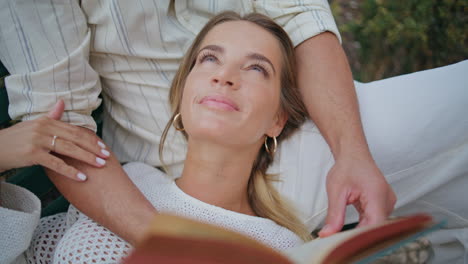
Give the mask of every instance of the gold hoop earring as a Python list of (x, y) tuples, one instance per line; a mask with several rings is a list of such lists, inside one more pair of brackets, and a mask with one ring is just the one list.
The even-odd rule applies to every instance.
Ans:
[(265, 138), (264, 145), (267, 152), (268, 153), (271, 155), (275, 154), (275, 153), (277, 149), (277, 141), (276, 137), (272, 137), (274, 145), (273, 143), (273, 148), (270, 152), (270, 150), (267, 143), (268, 137), (267, 135)]
[(183, 131), (185, 130), (184, 127), (180, 127), (177, 125), (178, 121), (179, 117), (180, 119), (181, 114), (179, 113), (175, 115), (173, 119), (172, 123), (174, 127), (177, 131)]

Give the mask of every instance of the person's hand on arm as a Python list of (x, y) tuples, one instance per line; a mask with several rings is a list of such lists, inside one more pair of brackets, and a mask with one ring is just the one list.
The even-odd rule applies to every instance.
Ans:
[(298, 68), (298, 84), (310, 116), (320, 130), (330, 147), (336, 162), (329, 172), (327, 178), (328, 210), (325, 225), (319, 234), (322, 237), (328, 236), (342, 230), (345, 218), (345, 210), (347, 205), (353, 205), (360, 214), (359, 225), (363, 226), (377, 223), (387, 218), (392, 211), (397, 197), (372, 158), (364, 135), (360, 118), (356, 94), (350, 69), (346, 56), (336, 36), (328, 31), (303, 41), (296, 49), (296, 53)]
[(4, 171), (10, 169), (36, 165), (41, 165), (51, 170), (61, 174), (71, 179), (81, 181), (85, 180), (86, 176), (75, 168), (66, 164), (63, 160), (52, 154), (57, 153), (80, 161), (97, 168), (104, 166), (109, 153), (100, 139), (95, 135), (79, 134), (79, 129), (75, 126), (59, 121), (64, 110), (64, 104), (62, 100), (59, 100), (51, 111), (45, 116), (35, 120), (22, 122), (5, 129), (0, 130), (0, 144), (2, 148), (0, 151), (0, 171)]
[[(4, 79), (10, 103), (9, 114), (13, 119), (32, 120), (40, 118), (49, 111), (59, 98), (65, 102), (65, 111), (62, 120), (74, 126), (73, 134), (84, 139), (95, 137), (96, 124), (90, 113), (100, 105), (101, 101), (98, 96), (101, 92), (100, 77), (89, 63), (90, 51), (92, 47), (91, 35), (93, 29), (88, 27), (87, 17), (81, 8), (79, 1), (59, 1), (30, 4), (21, 2), (0, 1), (0, 59), (11, 75)], [(62, 194), (80, 211), (126, 240), (132, 243), (138, 239), (156, 212), (151, 204), (136, 187), (126, 174), (119, 162), (111, 152), (104, 167), (97, 167), (79, 159), (56, 154), (56, 158), (63, 160), (67, 166), (73, 168), (87, 176), (87, 181), (76, 181), (47, 168), (46, 172)], [(61, 135), (57, 135), (56, 147), (63, 143)], [(51, 137), (41, 145), (51, 144)], [(22, 25), (14, 28), (10, 25)], [(44, 149), (42, 156), (46, 154)]]

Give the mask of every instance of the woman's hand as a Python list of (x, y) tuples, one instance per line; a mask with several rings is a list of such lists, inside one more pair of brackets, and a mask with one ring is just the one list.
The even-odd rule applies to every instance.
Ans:
[(337, 159), (335, 164), (331, 169), (327, 177), (328, 211), (325, 225), (319, 233), (319, 237), (325, 237), (340, 231), (344, 224), (346, 208), (347, 205), (353, 205), (359, 213), (359, 226), (365, 226), (379, 223), (385, 220), (392, 212), (396, 202), (396, 198), (395, 194), (383, 175), (371, 157), (353, 157), (350, 155), (346, 157)]
[(42, 117), (32, 121), (25, 121), (5, 129), (0, 130), (0, 166), (0, 171), (2, 171), (14, 168), (35, 165), (41, 165), (69, 178), (80, 181), (86, 180), (86, 175), (75, 168), (66, 164), (63, 160), (52, 154), (54, 153), (70, 157), (74, 159), (82, 161), (96, 167), (103, 167), (106, 162), (105, 160), (110, 154), (103, 143), (97, 136), (90, 133), (83, 133), (80, 128), (57, 120), (59, 120), (64, 110), (64, 103), (60, 99), (46, 117)]

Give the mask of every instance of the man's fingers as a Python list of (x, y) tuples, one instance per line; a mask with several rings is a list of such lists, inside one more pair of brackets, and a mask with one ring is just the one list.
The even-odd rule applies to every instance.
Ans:
[(389, 193), (389, 198), (387, 199), (388, 205), (386, 212), (388, 216), (389, 215), (393, 212), (395, 205), (397, 201), (397, 198), (395, 193), (392, 188), (390, 188)]
[(59, 154), (67, 156), (84, 162), (96, 167), (101, 167), (105, 165), (106, 161), (103, 159), (75, 145), (75, 144), (57, 137), (55, 141), (55, 146), (53, 151)]
[(366, 212), (364, 214), (360, 216), (360, 218), (359, 223), (357, 227), (361, 227), (378, 224), (379, 223), (381, 223), (387, 218), (383, 215), (378, 213)]
[(360, 227), (377, 224), (382, 222), (386, 220), (388, 216), (393, 212), (394, 206), (396, 202), (396, 198), (395, 194), (390, 187), (380, 192), (369, 192), (361, 196), (358, 202), (353, 204), (358, 211), (360, 215), (360, 219), (358, 227)]
[(386, 219), (388, 215), (386, 212), (387, 205), (385, 199), (375, 199), (370, 199), (366, 205), (364, 206), (361, 204), (354, 205), (360, 208), (358, 211), (360, 215), (360, 219), (358, 227), (360, 227), (377, 224), (382, 222)]
[(73, 180), (78, 181), (85, 181), (87, 178), (87, 176), (73, 167), (68, 165), (62, 160), (59, 158), (52, 155), (53, 154), (44, 153), (43, 155), (39, 155), (37, 162), (37, 163), (58, 173)]
[(337, 195), (330, 195), (328, 202), (328, 210), (325, 225), (319, 233), (319, 237), (326, 237), (340, 231), (344, 223), (345, 211), (347, 203), (346, 196), (344, 193), (341, 193)]

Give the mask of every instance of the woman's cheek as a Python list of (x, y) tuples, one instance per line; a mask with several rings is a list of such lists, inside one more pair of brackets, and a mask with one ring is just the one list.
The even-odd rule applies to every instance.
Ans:
[(253, 115), (253, 119), (258, 121), (260, 120), (264, 120), (268, 123), (268, 122), (276, 112), (276, 105), (275, 101), (277, 100), (275, 96), (268, 91), (261, 89), (256, 90), (251, 96), (251, 102), (250, 104), (252, 108), (251, 112)]
[(243, 71), (242, 76), (243, 76), (243, 80), (248, 82), (255, 86), (262, 86), (266, 83), (268, 83), (268, 82), (262, 74), (256, 71), (250, 70), (248, 71)]

